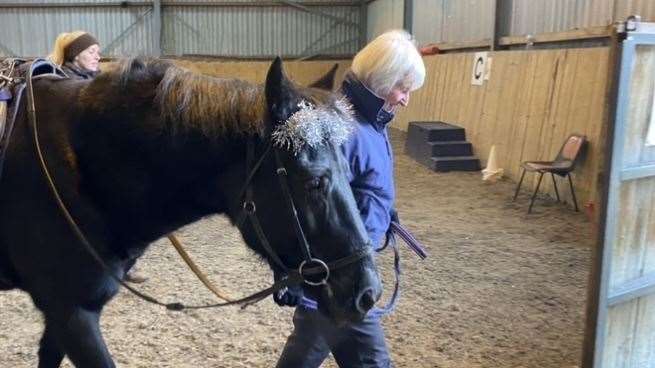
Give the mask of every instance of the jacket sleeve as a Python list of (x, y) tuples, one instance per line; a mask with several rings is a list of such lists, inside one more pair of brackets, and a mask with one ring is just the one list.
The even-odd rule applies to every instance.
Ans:
[(370, 165), (369, 155), (371, 150), (361, 138), (358, 134), (354, 134), (349, 141), (342, 145), (341, 148), (350, 169), (349, 180), (360, 215), (373, 246), (378, 247), (381, 243), (388, 228), (390, 218), (390, 214), (380, 199), (378, 193), (379, 189), (376, 185), (377, 176), (375, 171)]

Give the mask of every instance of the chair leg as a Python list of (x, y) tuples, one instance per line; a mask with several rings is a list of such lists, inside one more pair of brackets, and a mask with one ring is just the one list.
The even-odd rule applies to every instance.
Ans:
[(557, 186), (554, 174), (552, 172), (551, 175), (553, 182), (555, 192), (556, 196), (558, 202), (560, 202), (560, 197), (559, 195)]
[(539, 188), (544, 174), (541, 171), (539, 176), (538, 183), (535, 189), (531, 199), (530, 205), (528, 210), (528, 214), (530, 214), (532, 209), (533, 205), (535, 199)]
[(517, 197), (525, 175), (526, 171), (527, 170), (523, 169), (522, 174), (520, 178), (519, 182), (515, 191), (514, 198), (513, 196), (513, 201), (516, 200)]
[(567, 173), (567, 174), (569, 181), (572, 197), (574, 203), (575, 211), (577, 212), (579, 211), (577, 201), (575, 194), (571, 176), (570, 173)]

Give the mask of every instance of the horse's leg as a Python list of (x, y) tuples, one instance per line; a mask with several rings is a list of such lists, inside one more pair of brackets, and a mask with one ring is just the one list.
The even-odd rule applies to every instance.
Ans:
[(39, 360), (38, 368), (58, 368), (60, 365), (65, 355), (61, 348), (59, 346), (51, 328), (47, 322), (46, 326), (42, 337), (40, 341), (40, 346), (38, 354)]
[(51, 325), (53, 333), (64, 352), (76, 367), (93, 368), (116, 368), (109, 353), (101, 333), (99, 325), (100, 311), (90, 310), (77, 306), (66, 311), (58, 313), (50, 318), (46, 316), (47, 324)]

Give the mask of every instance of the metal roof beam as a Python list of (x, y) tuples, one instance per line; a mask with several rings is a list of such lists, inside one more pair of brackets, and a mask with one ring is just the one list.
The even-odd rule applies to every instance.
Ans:
[[(167, 1), (161, 0), (161, 6), (200, 7), (262, 7), (291, 6), (296, 7), (300, 6), (308, 8), (323, 6), (359, 7), (361, 2), (355, 1), (344, 2), (338, 1), (312, 2), (294, 1), (289, 3), (282, 1), (215, 1), (210, 2), (190, 1), (179, 1), (171, 0)], [(0, 3), (0, 8), (77, 8), (82, 7), (91, 8), (114, 7), (132, 7), (153, 6), (154, 0), (148, 1), (123, 1), (101, 2), (94, 3), (90, 2), (57, 2), (23, 3), (17, 2), (7, 3)]]
[(308, 8), (303, 4), (299, 2), (290, 0), (277, 0), (281, 3), (290, 6), (309, 13), (314, 14), (325, 17), (341, 24), (359, 28), (359, 24), (343, 18), (335, 16), (331, 14), (324, 12), (320, 10)]

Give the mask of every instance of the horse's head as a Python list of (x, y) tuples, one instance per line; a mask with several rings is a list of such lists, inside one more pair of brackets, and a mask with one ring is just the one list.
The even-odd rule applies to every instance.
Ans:
[[(319, 310), (337, 322), (361, 319), (380, 297), (381, 285), (367, 235), (349, 184), (349, 168), (339, 148), (355, 127), (349, 104), (338, 94), (313, 88), (301, 88), (293, 84), (284, 74), (281, 61), (277, 58), (268, 72), (265, 89), (268, 114), (265, 138), (273, 147), (251, 183), (252, 198), (256, 204), (258, 218), (271, 246), (286, 268), (297, 271), (305, 261), (304, 271), (315, 269), (319, 274), (305, 275), (304, 292), (318, 301)], [(319, 261), (306, 262), (308, 255), (330, 265), (329, 276)], [(276, 272), (284, 271), (270, 255), (265, 255)], [(300, 226), (296, 226), (293, 206)], [(325, 280), (325, 285), (311, 285)]]

